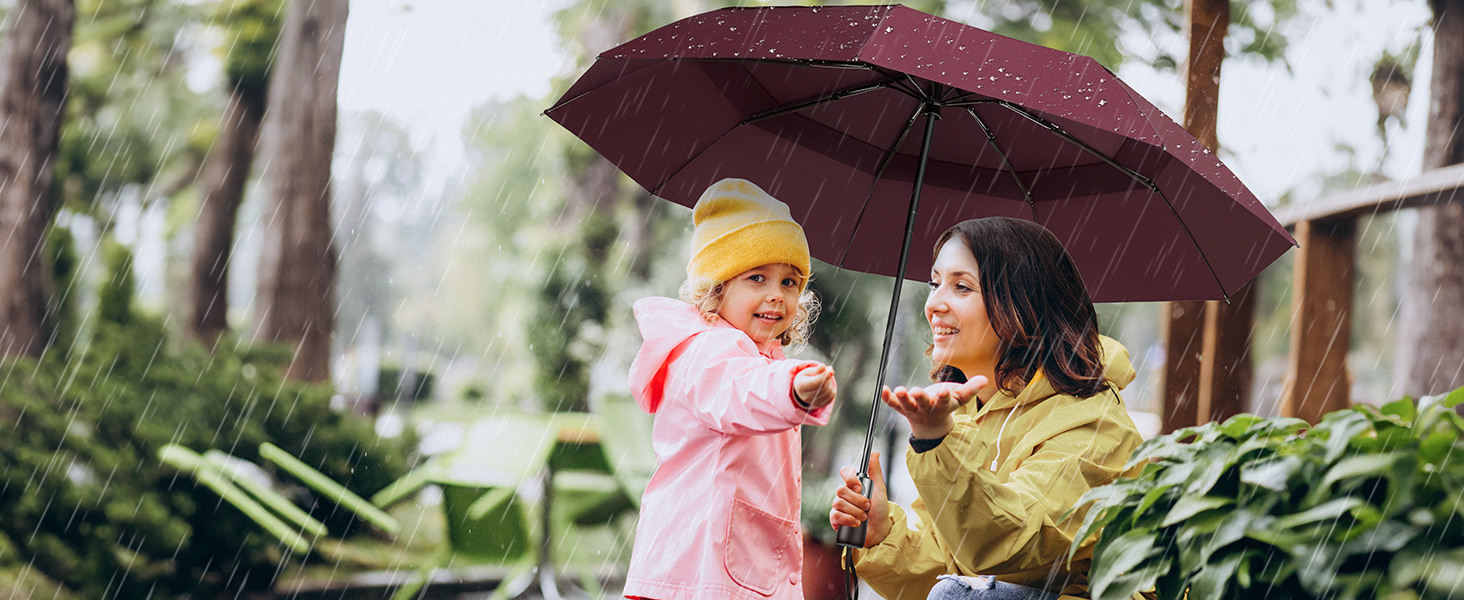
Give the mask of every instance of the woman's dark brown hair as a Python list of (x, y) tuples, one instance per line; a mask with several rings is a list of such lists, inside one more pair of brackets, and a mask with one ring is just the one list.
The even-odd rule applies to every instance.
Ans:
[[(990, 324), (1000, 340), (994, 383), (1003, 391), (1014, 396), (1041, 369), (1058, 393), (1087, 398), (1106, 389), (1095, 309), (1073, 260), (1053, 233), (1035, 222), (1007, 217), (993, 217), (963, 221), (944, 232), (935, 245), (936, 256), (947, 241), (958, 240), (972, 252), (977, 264), (980, 290)], [(937, 381), (965, 381), (965, 375), (950, 365), (935, 365), (930, 377)]]

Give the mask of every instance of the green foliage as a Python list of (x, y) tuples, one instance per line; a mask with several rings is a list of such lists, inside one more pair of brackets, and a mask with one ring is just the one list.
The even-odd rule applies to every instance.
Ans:
[[(14, 548), (10, 554), (84, 597), (214, 597), (224, 590), (259, 589), (271, 583), (281, 555), (271, 536), (207, 489), (161, 465), (155, 457), (159, 448), (173, 442), (198, 452), (215, 449), (261, 464), (257, 449), (262, 442), (273, 442), (361, 495), (377, 491), (406, 471), (406, 456), (400, 441), (378, 439), (367, 421), (330, 410), (330, 389), (287, 381), (281, 375), (291, 356), (287, 348), (238, 348), (223, 342), (213, 356), (194, 346), (169, 348), (161, 324), (135, 315), (128, 326), (101, 319), (92, 338), (65, 358), (53, 352), (39, 362), (23, 360), (0, 365), (0, 428), (0, 533)], [(350, 530), (349, 513), (296, 489), (296, 501), (337, 532)]]
[(64, 206), (99, 217), (105, 230), (112, 215), (109, 204), (126, 191), (146, 202), (161, 189), (171, 187), (171, 183), (151, 189), (146, 188), (165, 179), (189, 179), (208, 147), (211, 127), (201, 125), (217, 119), (218, 100), (195, 93), (185, 85), (187, 43), (191, 38), (184, 30), (199, 17), (195, 8), (157, 0), (84, 0), (77, 3), (77, 19), (69, 61), (71, 81), (56, 163), (56, 180)]
[[(382, 366), (378, 371), (377, 393), (383, 404), (398, 399), (414, 401), (426, 400), (431, 398), (436, 386), (436, 375), (430, 371), (418, 370), (413, 371), (412, 383), (403, 380), (403, 369), (399, 366)], [(410, 385), (410, 389), (403, 388)]]
[(98, 292), (99, 298), (98, 314), (102, 321), (125, 326), (134, 320), (133, 302), (136, 286), (133, 271), (133, 259), (130, 251), (121, 244), (109, 238), (103, 242), (102, 251), (106, 270), (110, 277), (103, 281)]
[(79, 263), (73, 237), (68, 229), (53, 225), (47, 229), (46, 251), (51, 269), (51, 278), (53, 289), (48, 306), (46, 324), (49, 350), (64, 355), (69, 351), (79, 331), (78, 302), (78, 287), (80, 282)]
[[(1185, 45), (1162, 44), (1153, 57), (1136, 57), (1119, 43), (1124, 31), (1137, 31), (1156, 37), (1163, 34), (1179, 39), (1185, 26), (1186, 4), (1181, 0), (1149, 0), (1139, 3), (1122, 0), (1008, 0), (1001, 2), (948, 1), (943, 16), (965, 21), (993, 32), (1049, 47), (1090, 56), (1111, 70), (1117, 70), (1125, 60), (1146, 59), (1156, 67), (1173, 70), (1186, 60), (1182, 54), (1173, 54), (1168, 50), (1184, 51)], [(1298, 15), (1296, 0), (1242, 0), (1231, 2), (1231, 20), (1226, 39), (1227, 54), (1233, 56), (1253, 56), (1269, 61), (1283, 60), (1288, 39), (1277, 34), (1277, 27)]]
[(226, 42), (218, 49), (224, 64), (225, 75), (230, 86), (248, 93), (262, 93), (267, 84), (269, 75), (276, 53), (276, 47), (283, 23), (283, 13), (284, 3), (280, 0), (226, 0), (218, 3), (214, 9), (215, 24), (221, 28)]
[(1365, 599), (1402, 597), (1448, 598), (1464, 563), (1464, 463), (1453, 455), (1464, 450), (1464, 419), (1451, 409), (1464, 401), (1463, 387), (1449, 395), (1399, 400), (1379, 408), (1363, 405), (1329, 414), (1314, 427), (1301, 420), (1244, 415), (1150, 439), (1136, 450), (1128, 466), (1146, 464), (1141, 475), (1088, 491), (1073, 510), (1091, 504), (1071, 551), (1101, 529), (1089, 576), (1095, 600), (1127, 599), (1140, 590), (1155, 589), (1159, 598), (1228, 599), (1248, 597)]
[(530, 348), (536, 360), (535, 392), (545, 409), (551, 411), (589, 411), (590, 366), (603, 349), (604, 331), (612, 296), (603, 268), (618, 230), (613, 220), (598, 211), (585, 215), (578, 243), (567, 245), (540, 288), (537, 311), (529, 329)]

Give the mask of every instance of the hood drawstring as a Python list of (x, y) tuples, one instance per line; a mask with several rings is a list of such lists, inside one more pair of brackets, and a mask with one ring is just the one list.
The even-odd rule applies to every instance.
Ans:
[[(1027, 401), (1023, 401), (1011, 409), (999, 429), (995, 442), (996, 449), (994, 458), (990, 467), (991, 472), (996, 473), (998, 470), (998, 466), (1001, 450), (1000, 446), (1005, 427), (1009, 422), (1012, 417)], [(1038, 370), (1031, 382), (1024, 386), (1024, 392), (1028, 388), (1042, 379), (1044, 375), (1042, 371)]]

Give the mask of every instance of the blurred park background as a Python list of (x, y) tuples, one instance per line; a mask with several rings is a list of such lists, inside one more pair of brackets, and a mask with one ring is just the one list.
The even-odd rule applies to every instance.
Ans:
[[(635, 504), (586, 482), (575, 512), (548, 518), (537, 469), (506, 482), (473, 482), (477, 511), (452, 513), (450, 485), (451, 458), (506, 451), (473, 436), (491, 430), (503, 445), (532, 446), (530, 464), (616, 475), (632, 451), (574, 458), (588, 446), (617, 447), (602, 413), (627, 393), (626, 374), (640, 341), (628, 306), (648, 295), (674, 296), (687, 260), (691, 211), (651, 196), (540, 113), (603, 50), (681, 17), (737, 3), (708, 0), (498, 0), (487, 2), (220, 0), (1, 0), (0, 224), (3, 228), (0, 399), (0, 594), (18, 598), (279, 597), (341, 582), (378, 581), (391, 594), (424, 565), (452, 566), (453, 522), (513, 520), (518, 547), (483, 550), (510, 566), (538, 561), (536, 532), (556, 531), (549, 557), (587, 593), (610, 593), (629, 556)], [(1430, 112), (1436, 55), (1433, 10), (1423, 0), (1233, 0), (1217, 103), (1220, 156), (1274, 210), (1458, 162), (1428, 148), (1428, 128), (1459, 111)], [(915, 8), (1022, 39), (1095, 57), (1178, 121), (1184, 109), (1188, 5), (1180, 0), (911, 0)], [(1413, 278), (1419, 226), (1438, 217), (1406, 209), (1358, 219), (1346, 386), (1353, 402), (1378, 404), (1411, 393), (1420, 338), (1403, 324), (1405, 300), (1437, 290)], [(817, 264), (813, 284), (826, 308), (803, 355), (836, 365), (842, 395), (832, 425), (804, 433), (808, 531), (826, 538), (828, 476), (857, 459), (868, 416), (890, 281)], [(1259, 277), (1244, 409), (1267, 416), (1281, 413), (1293, 319), (1293, 251)], [(1129, 348), (1140, 378), (1123, 393), (1136, 420), (1150, 435), (1161, 429), (1167, 304), (1099, 305), (1101, 328)], [(261, 481), (329, 529), (301, 553), (205, 478)], [(924, 382), (927, 338), (918, 286), (905, 286), (890, 383)], [(271, 458), (268, 443), (388, 510), (401, 531), (371, 520)], [(160, 450), (227, 453), (214, 463), (167, 462)], [(1464, 322), (1464, 305), (1425, 303), (1433, 322)], [(899, 450), (907, 432), (889, 421), (876, 449)], [(483, 576), (499, 583), (522, 575), (511, 568)], [(496, 485), (522, 497), (481, 500)], [(590, 422), (555, 420), (560, 413), (589, 413)], [(544, 435), (505, 433), (527, 421)], [(415, 472), (416, 485), (382, 496)]]

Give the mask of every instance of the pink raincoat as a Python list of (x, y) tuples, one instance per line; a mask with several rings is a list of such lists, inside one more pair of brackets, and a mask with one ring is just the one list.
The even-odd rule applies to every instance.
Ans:
[(760, 354), (751, 337), (723, 321), (709, 326), (691, 304), (669, 298), (645, 298), (635, 303), (634, 310), (644, 342), (630, 369), (631, 390), (640, 407), (655, 416), (652, 438), (659, 463), (644, 496), (624, 595), (665, 600), (702, 598), (801, 599), (800, 456), (799, 425), (828, 423), (831, 405), (806, 413), (793, 400), (792, 379), (796, 372), (819, 363), (785, 359), (776, 340), (769, 356)]

